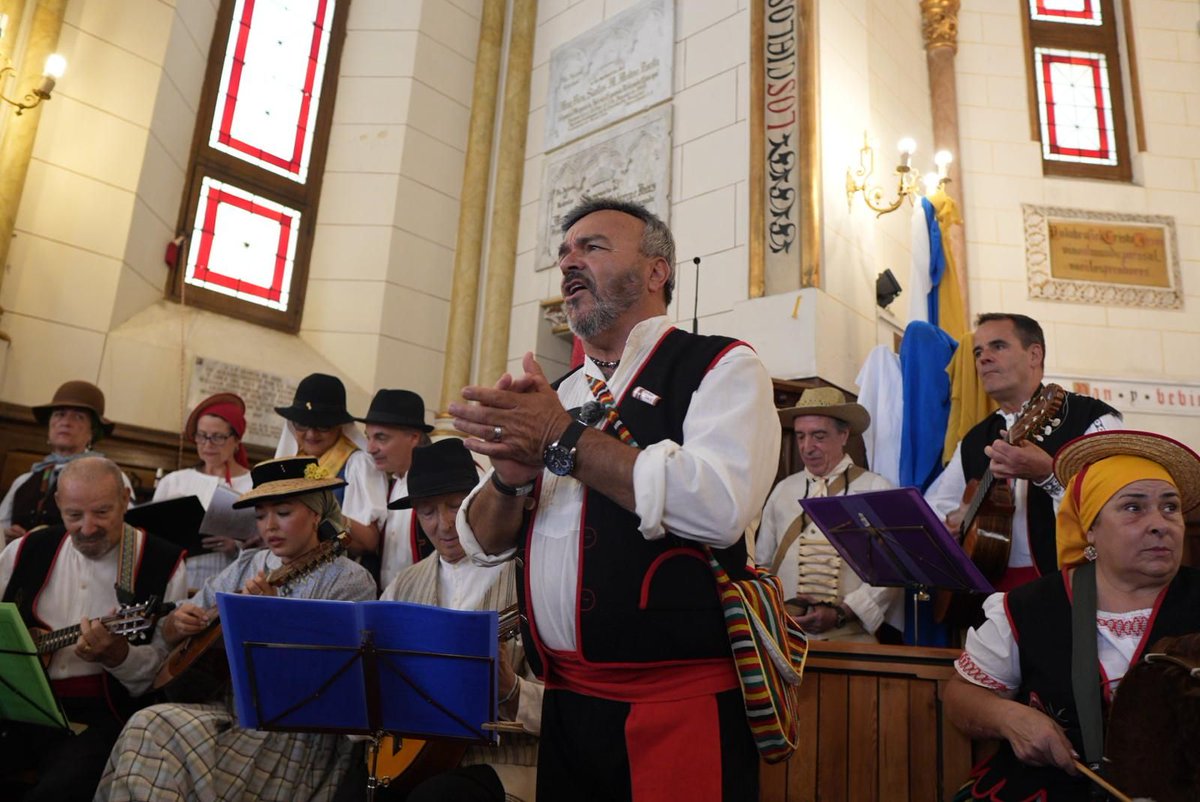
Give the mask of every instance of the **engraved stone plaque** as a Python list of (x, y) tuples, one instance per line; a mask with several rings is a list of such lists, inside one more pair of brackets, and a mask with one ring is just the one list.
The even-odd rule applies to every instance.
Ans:
[(220, 392), (234, 392), (245, 401), (247, 426), (244, 442), (273, 448), (278, 444), (284, 421), (275, 411), (275, 406), (289, 406), (293, 398), (298, 382), (292, 379), (265, 372), (204, 357), (195, 357), (186, 408), (190, 411), (203, 399)]
[(556, 48), (551, 55), (544, 148), (548, 151), (661, 102), (671, 96), (674, 46), (674, 13), (672, 0), (646, 0)]
[(560, 227), (562, 218), (584, 195), (612, 197), (638, 203), (667, 221), (669, 210), (671, 147), (671, 108), (669, 103), (547, 156), (543, 175), (536, 268), (540, 270), (557, 264), (557, 249), (562, 239)]

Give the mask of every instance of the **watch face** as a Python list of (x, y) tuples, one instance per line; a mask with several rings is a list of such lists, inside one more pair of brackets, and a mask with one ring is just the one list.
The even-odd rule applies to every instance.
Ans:
[(567, 449), (556, 443), (546, 447), (543, 456), (545, 467), (552, 473), (559, 476), (568, 476), (574, 468), (574, 448)]

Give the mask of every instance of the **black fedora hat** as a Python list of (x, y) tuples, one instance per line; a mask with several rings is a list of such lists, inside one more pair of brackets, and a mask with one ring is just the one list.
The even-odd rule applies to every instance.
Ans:
[(386, 426), (414, 428), (424, 432), (430, 432), (435, 427), (425, 424), (425, 407), (422, 397), (414, 392), (402, 389), (381, 389), (375, 395), (366, 416), (353, 418), (362, 423)]
[(470, 490), (478, 484), (479, 476), (473, 458), (460, 439), (451, 437), (413, 450), (412, 463), (406, 478), (409, 495), (388, 503), (388, 509), (409, 509), (414, 500)]
[(346, 409), (346, 393), (344, 385), (341, 380), (334, 376), (314, 372), (306, 377), (298, 384), (291, 407), (275, 407), (276, 412), (286, 419), (303, 426), (326, 427), (338, 426), (355, 420)]
[(326, 469), (320, 467), (316, 458), (303, 456), (279, 458), (258, 463), (251, 470), (253, 489), (245, 493), (231, 505), (235, 509), (241, 509), (261, 502), (272, 501), (327, 489), (334, 489), (348, 485), (346, 481), (330, 474)]

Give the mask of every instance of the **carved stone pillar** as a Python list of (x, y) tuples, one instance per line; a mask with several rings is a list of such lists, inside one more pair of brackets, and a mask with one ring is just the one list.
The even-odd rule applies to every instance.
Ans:
[(484, 1), (477, 52), (469, 129), (460, 204), (442, 386), (437, 418), (445, 420), (448, 405), (460, 397), (461, 388), (469, 383), (476, 317), (485, 219), (487, 203), (500, 61), (503, 42), (505, 7), (504, 0)]
[(950, 231), (950, 244), (959, 272), (961, 283), (959, 289), (964, 301), (964, 309), (970, 312), (968, 292), (968, 269), (965, 246), (966, 211), (964, 186), (962, 178), (962, 153), (959, 141), (959, 132), (955, 61), (957, 49), (957, 18), (960, 7), (960, 0), (920, 0), (923, 33), (926, 52), (931, 98), (934, 150), (948, 150), (954, 154), (954, 160), (949, 166), (949, 193), (957, 197), (964, 222), (962, 226), (952, 227)]
[[(6, 271), (7, 259), (43, 105), (25, 111), (18, 118), (12, 106), (0, 103), (0, 113), (8, 116), (0, 143), (0, 285)], [(18, 83), (10, 96), (23, 97), (40, 81), (46, 58), (56, 50), (67, 0), (39, 0), (35, 9), (22, 61), (18, 67)], [(8, 3), (10, 32), (5, 33), (4, 52), (10, 54), (24, 3)], [(0, 339), (9, 339), (0, 331)]]

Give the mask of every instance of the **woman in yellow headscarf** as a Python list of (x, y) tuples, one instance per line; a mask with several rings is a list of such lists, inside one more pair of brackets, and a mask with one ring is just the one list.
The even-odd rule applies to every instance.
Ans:
[(1098, 767), (1103, 753), (1103, 720), (1120, 680), (1149, 644), (1162, 637), (1200, 631), (1200, 570), (1181, 567), (1185, 512), (1200, 503), (1200, 456), (1182, 444), (1161, 435), (1131, 431), (1107, 431), (1079, 437), (1059, 450), (1054, 473), (1066, 490), (1058, 515), (1057, 542), (1061, 570), (1005, 594), (993, 594), (984, 604), (987, 621), (970, 632), (945, 697), (949, 718), (971, 737), (1005, 739), (1000, 751), (974, 769), (971, 783), (960, 792), (959, 799), (1020, 800), (1039, 798), (1049, 801), (1088, 799), (1089, 783), (1076, 762)]

